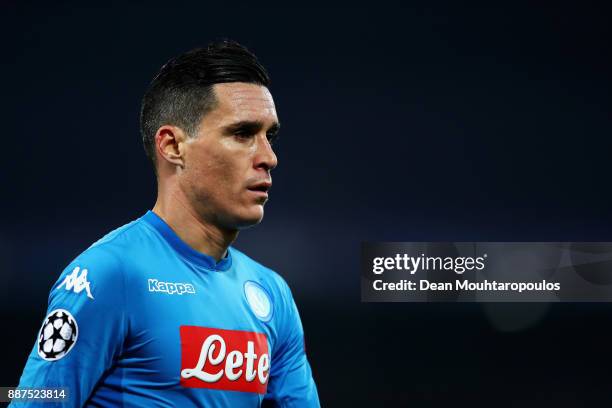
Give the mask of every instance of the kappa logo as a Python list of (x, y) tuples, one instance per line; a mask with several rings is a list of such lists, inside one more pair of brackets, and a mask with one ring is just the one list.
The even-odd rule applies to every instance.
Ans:
[(90, 283), (87, 279), (88, 269), (82, 269), (78, 266), (73, 269), (71, 274), (67, 276), (61, 284), (56, 288), (59, 289), (63, 287), (68, 291), (72, 291), (77, 294), (86, 289), (87, 297), (94, 299), (91, 293)]
[(195, 288), (192, 284), (184, 283), (163, 282), (156, 279), (148, 279), (148, 287), (150, 292), (161, 292), (169, 294), (174, 294), (183, 295), (184, 293), (191, 294), (196, 294)]

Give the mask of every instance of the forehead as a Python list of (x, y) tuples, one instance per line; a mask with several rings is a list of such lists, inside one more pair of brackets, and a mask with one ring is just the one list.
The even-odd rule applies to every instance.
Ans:
[(216, 120), (224, 122), (243, 121), (243, 120), (260, 121), (267, 123), (277, 122), (278, 120), (272, 95), (266, 87), (261, 85), (246, 83), (223, 83), (221, 84), (215, 84), (213, 87), (217, 101), (217, 106), (214, 110), (210, 112), (210, 116), (215, 116)]

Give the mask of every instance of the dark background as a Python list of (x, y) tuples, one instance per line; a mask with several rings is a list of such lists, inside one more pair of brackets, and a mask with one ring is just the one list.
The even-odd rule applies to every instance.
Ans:
[(48, 290), (66, 264), (103, 234), (141, 215), (153, 205), (156, 193), (153, 174), (142, 149), (138, 128), (139, 99), (158, 68), (173, 55), (225, 36), (247, 44), (270, 70), (273, 92), (283, 127), (277, 149), (279, 164), (263, 224), (242, 233), (235, 245), (282, 274), (293, 288), (306, 331), (307, 350), (324, 407), (380, 406), (443, 407), (455, 405), (533, 407), (609, 406), (612, 401), (611, 384), (612, 304), (363, 304), (359, 292), (359, 245), (361, 241), (612, 241), (611, 140), (610, 20), (606, 10), (584, 3), (508, 3), (484, 7), (443, 5), (400, 8), (377, 2), (365, 7), (304, 4), (300, 7), (168, 2), (90, 6), (71, 4), (39, 4), (3, 1), (0, 6), (2, 46), (1, 139), (0, 315), (3, 329), (0, 380), (2, 386), (16, 385), (45, 313)]

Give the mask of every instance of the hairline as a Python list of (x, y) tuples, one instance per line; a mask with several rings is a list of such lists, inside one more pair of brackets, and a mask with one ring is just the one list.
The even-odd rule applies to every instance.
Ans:
[[(180, 129), (186, 134), (189, 139), (196, 139), (199, 135), (199, 131), (203, 123), (204, 118), (212, 111), (219, 107), (220, 102), (215, 88), (217, 85), (228, 84), (250, 84), (265, 88), (270, 91), (268, 86), (257, 82), (234, 81), (230, 82), (220, 82), (209, 85), (210, 92), (208, 98), (210, 98), (210, 103), (207, 108), (202, 111), (195, 127), (190, 131), (178, 125), (167, 123), (160, 126), (153, 137), (154, 148), (154, 172), (157, 180), (158, 178), (158, 167), (159, 163), (157, 153), (156, 136), (162, 126), (167, 126), (169, 125), (174, 126)], [(277, 127), (281, 127), (277, 119), (276, 123)]]

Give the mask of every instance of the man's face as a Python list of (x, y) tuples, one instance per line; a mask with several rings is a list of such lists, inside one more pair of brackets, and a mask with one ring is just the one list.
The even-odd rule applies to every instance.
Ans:
[(226, 83), (213, 86), (218, 105), (203, 117), (196, 137), (187, 139), (184, 148), (184, 168), (180, 178), (181, 186), (199, 215), (216, 226), (227, 229), (239, 229), (253, 225), (261, 221), (264, 213), (264, 205), (268, 198), (268, 191), (271, 185), (271, 170), (277, 166), (277, 158), (271, 147), (270, 141), (278, 130), (279, 124), (272, 96), (266, 87), (247, 83)]

